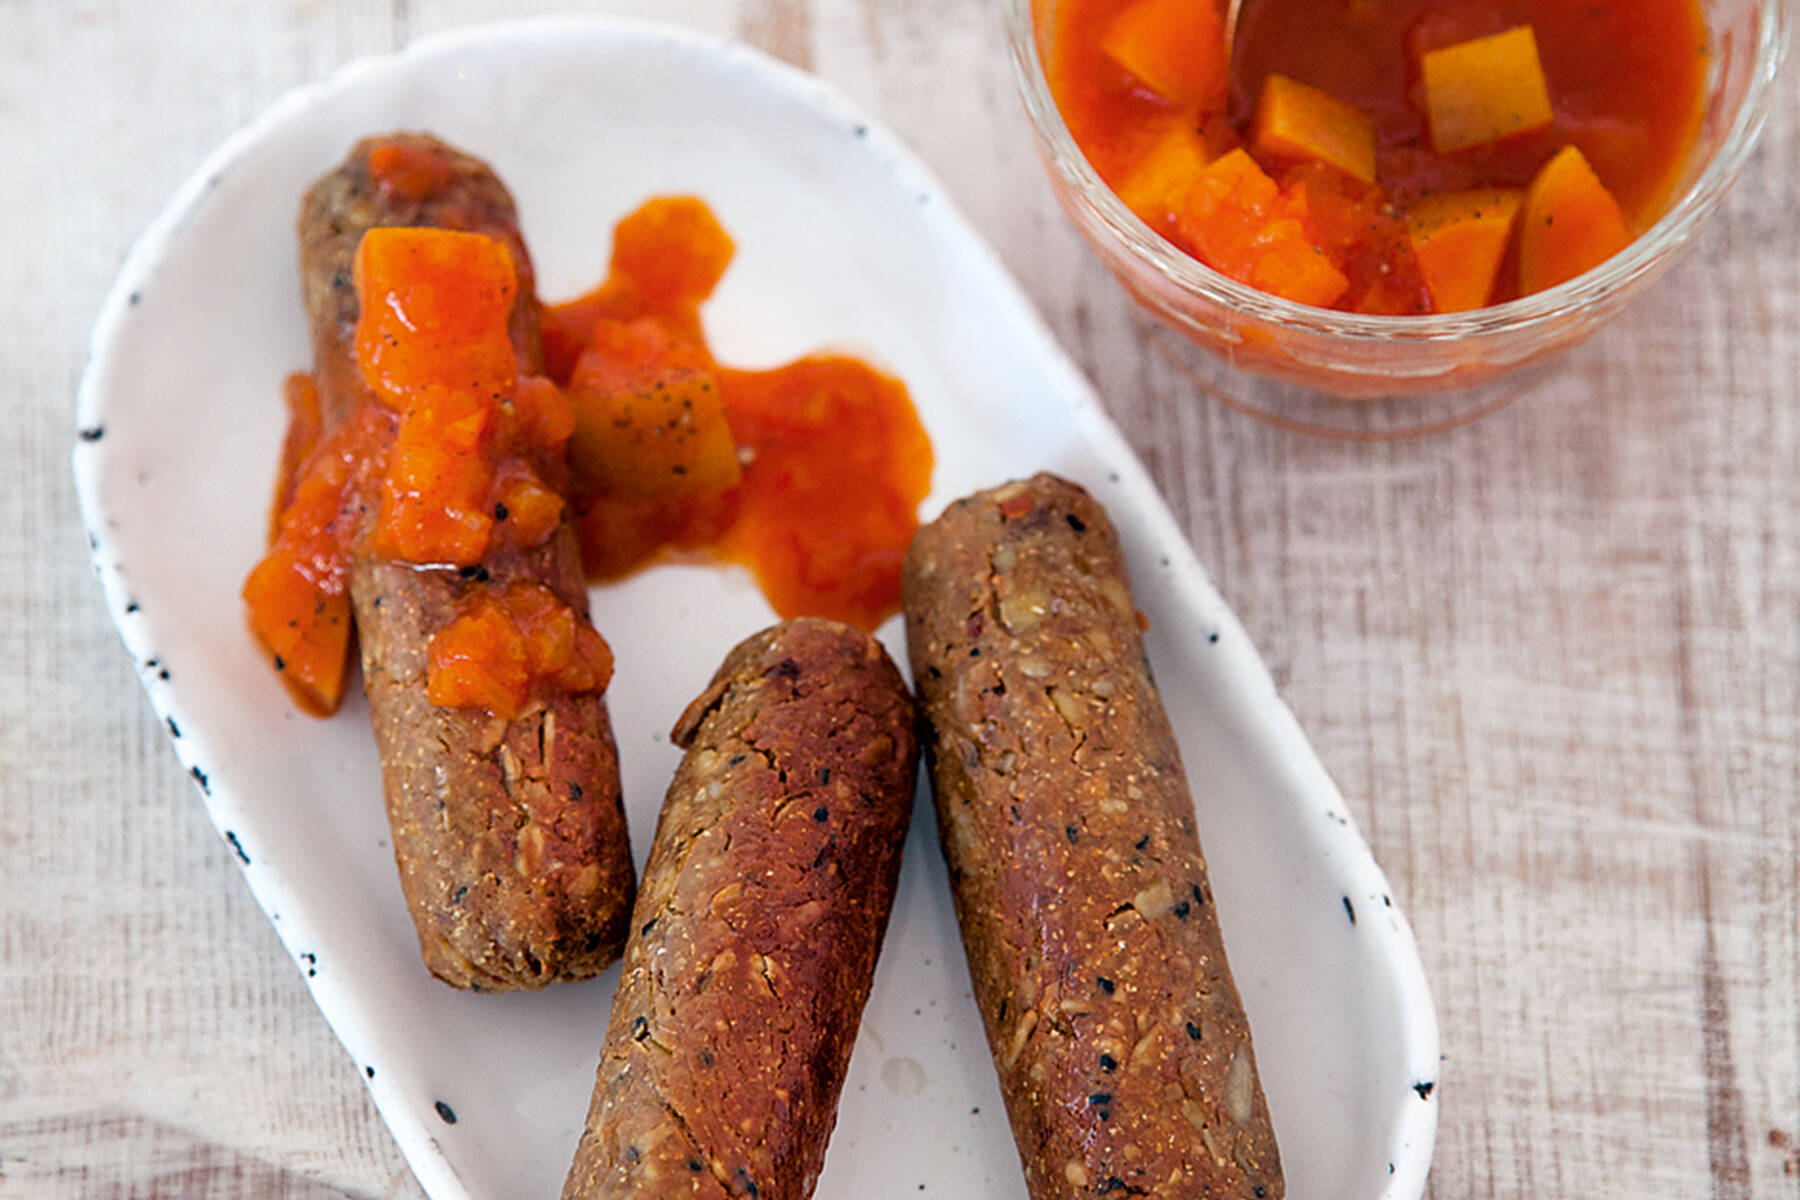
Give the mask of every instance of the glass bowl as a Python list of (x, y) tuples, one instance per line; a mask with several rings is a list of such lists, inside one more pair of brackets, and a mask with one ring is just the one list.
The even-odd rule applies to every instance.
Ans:
[(1017, 80), (1058, 200), (1081, 234), (1151, 318), (1141, 323), (1148, 342), (1208, 393), (1231, 406), (1287, 428), (1336, 436), (1384, 440), (1438, 431), (1492, 412), (1530, 387), (1544, 361), (1585, 340), (1640, 294), (1680, 256), (1741, 172), (1768, 117), (1795, 0), (1702, 0), (1713, 50), (1701, 127), (1674, 202), (1630, 247), (1584, 275), (1543, 292), (1471, 312), (1420, 316), (1368, 316), (1296, 304), (1239, 283), (1193, 259), (1153, 231), (1113, 194), (1078, 149), (1051, 95), (1039, 44), (1048, 40), (1053, 0), (1005, 0), (1008, 32)]

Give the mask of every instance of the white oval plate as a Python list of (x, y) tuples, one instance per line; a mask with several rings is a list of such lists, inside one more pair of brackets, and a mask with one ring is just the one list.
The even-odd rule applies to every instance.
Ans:
[[(927, 515), (960, 494), (1047, 467), (1089, 486), (1117, 520), (1150, 629), (1150, 651), (1188, 765), (1230, 956), (1250, 1017), (1292, 1195), (1303, 1200), (1411, 1200), (1422, 1192), (1436, 1124), (1437, 1023), (1413, 939), (1343, 802), (1138, 461), (1011, 279), (914, 156), (831, 88), (752, 51), (661, 26), (551, 19), (466, 29), (349, 68), (286, 99), (214, 153), (137, 243), (101, 313), (80, 395), (74, 468), (98, 574), (149, 695), (220, 830), (427, 1192), (439, 1199), (556, 1195), (580, 1131), (617, 971), (589, 984), (509, 997), (458, 994), (426, 976), (400, 895), (380, 799), (377, 762), (360, 697), (327, 722), (297, 714), (244, 631), (238, 586), (263, 549), (265, 506), (282, 431), (281, 378), (309, 364), (292, 229), (299, 195), (365, 133), (429, 128), (490, 161), (515, 192), (547, 297), (569, 296), (603, 274), (612, 222), (652, 193), (697, 192), (714, 206), (741, 250), (705, 317), (724, 361), (764, 365), (831, 344), (870, 354), (907, 380), (939, 456)], [(818, 1196), (1016, 1198), (1025, 1191), (970, 992), (928, 804), (920, 802), (898, 898)], [(741, 574), (668, 566), (594, 592), (595, 618), (620, 658), (611, 699), (638, 862), (677, 758), (664, 732), (730, 646), (773, 616)], [(896, 620), (882, 631), (898, 657), (904, 650)]]

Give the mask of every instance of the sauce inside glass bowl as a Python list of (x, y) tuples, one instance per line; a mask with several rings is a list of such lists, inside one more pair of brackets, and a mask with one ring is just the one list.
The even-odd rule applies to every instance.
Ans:
[(1235, 279), (1291, 300), (1345, 311), (1396, 315), (1469, 310), (1545, 289), (1599, 264), (1656, 220), (1679, 184), (1702, 116), (1709, 51), (1699, 0), (1247, 0), (1226, 71), (1222, 7), (1216, 0), (1054, 0), (1045, 65), (1051, 91), (1074, 139), (1100, 176), (1147, 224), (1184, 251)]

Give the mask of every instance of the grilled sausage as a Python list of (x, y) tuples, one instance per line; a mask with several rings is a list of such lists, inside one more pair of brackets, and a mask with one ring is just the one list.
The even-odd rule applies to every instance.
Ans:
[(1274, 1200), (1284, 1194), (1278, 1152), (1256, 1071), (1246, 1019), (1227, 966), (1178, 749), (1149, 671), (1117, 538), (1101, 506), (1080, 488), (1051, 475), (1041, 475), (963, 499), (917, 535), (908, 553), (903, 584), (909, 652), (923, 710), (940, 833), (974, 986), (1032, 1200), (1103, 1195)]
[(836, 622), (801, 618), (756, 634), (733, 650), (705, 692), (682, 714), (672, 737), (687, 751), (667, 794), (639, 896), (587, 1122), (563, 1191), (564, 1200), (754, 1197), (764, 1200), (806, 1200), (813, 1192), (895, 889), (916, 777), (914, 709), (898, 671), (873, 637)]
[[(599, 694), (554, 694), (510, 723), (473, 709), (438, 708), (426, 698), (426, 654), (431, 635), (451, 622), (470, 581), (457, 572), (361, 556), (350, 563), (350, 586), (366, 690), (383, 769), (384, 791), (402, 886), (428, 969), (445, 983), (474, 990), (529, 988), (596, 975), (618, 956), (635, 890), (619, 786), (617, 755), (604, 701)], [(327, 430), (353, 412), (365, 393), (352, 339), (359, 308), (351, 267), (362, 233), (375, 226), (436, 226), (483, 233), (506, 243), (520, 276), (510, 330), (522, 371), (543, 370), (532, 271), (510, 196), (486, 165), (419, 134), (366, 140), (304, 197), (299, 223), (302, 288), (311, 325), (322, 421)], [(514, 579), (542, 582), (586, 620), (587, 594), (575, 534), (566, 521), (545, 544), (523, 550), (497, 544), (473, 575), (503, 586)], [(383, 146), (404, 153), (413, 170), (397, 183), (375, 177), (369, 155)]]

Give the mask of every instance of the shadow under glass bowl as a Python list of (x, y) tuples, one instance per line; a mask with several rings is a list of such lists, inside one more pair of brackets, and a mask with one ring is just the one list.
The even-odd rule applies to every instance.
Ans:
[(1682, 254), (1742, 171), (1769, 114), (1796, 0), (1702, 0), (1711, 51), (1701, 125), (1674, 200), (1660, 218), (1624, 251), (1570, 282), (1526, 297), (1466, 313), (1413, 316), (1375, 316), (1333, 311), (1287, 301), (1232, 280), (1184, 253), (1135, 216), (1110, 190), (1077, 147), (1051, 95), (1040, 47), (1048, 44), (1054, 0), (1003, 0), (1016, 77), (1058, 200), (1083, 237), (1150, 317), (1141, 323), (1147, 342), (1211, 396), (1252, 416), (1294, 431), (1365, 440), (1391, 440), (1438, 432), (1493, 412), (1533, 386), (1549, 358), (1584, 341), (1635, 299)]

